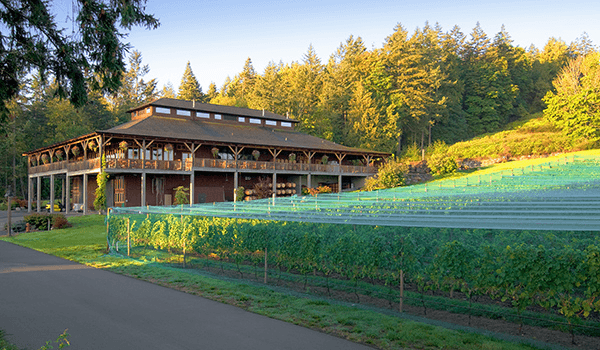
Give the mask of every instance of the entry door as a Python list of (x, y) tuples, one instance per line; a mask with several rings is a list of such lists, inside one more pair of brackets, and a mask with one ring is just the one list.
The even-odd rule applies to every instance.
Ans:
[(125, 187), (124, 176), (116, 176), (113, 182), (114, 194), (114, 203), (115, 207), (120, 207), (124, 206), (125, 202)]

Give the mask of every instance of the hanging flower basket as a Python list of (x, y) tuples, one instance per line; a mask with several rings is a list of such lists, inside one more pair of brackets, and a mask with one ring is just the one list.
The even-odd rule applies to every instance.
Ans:
[(296, 160), (296, 154), (294, 153), (290, 153), (288, 157), (290, 162), (294, 163)]
[(164, 146), (164, 151), (167, 152), (172, 152), (174, 147), (173, 146), (173, 145), (169, 143)]
[(326, 165), (328, 161), (328, 157), (329, 156), (325, 155), (321, 158), (321, 163), (325, 165), (325, 163)]
[(64, 152), (61, 150), (57, 150), (55, 154), (56, 154), (57, 159), (60, 161), (62, 161), (64, 156)]
[(127, 141), (121, 141), (119, 144), (119, 149), (124, 152), (128, 150), (129, 145)]
[(30, 161), (31, 166), (35, 166), (39, 165), (37, 163), (37, 159), (33, 158), (31, 158)]
[(77, 156), (81, 153), (80, 152), (79, 146), (73, 146), (71, 150), (73, 154), (73, 155)]
[(98, 147), (95, 141), (91, 141), (88, 143), (88, 147), (91, 151), (95, 152), (98, 148)]
[(41, 157), (43, 163), (45, 164), (49, 163), (49, 155), (45, 154), (44, 153)]
[(255, 160), (258, 160), (260, 156), (260, 151), (256, 150), (255, 149), (252, 153), (252, 157), (253, 156)]
[(211, 150), (212, 154), (215, 159), (218, 157), (219, 149), (217, 147), (213, 147)]

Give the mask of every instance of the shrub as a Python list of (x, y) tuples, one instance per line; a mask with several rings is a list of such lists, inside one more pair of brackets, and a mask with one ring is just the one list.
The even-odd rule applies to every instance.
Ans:
[(421, 161), (422, 159), (422, 154), (421, 149), (416, 145), (418, 144), (414, 143), (413, 144), (409, 146), (402, 152), (401, 159), (406, 162), (417, 161)]
[(176, 191), (175, 196), (175, 203), (173, 203), (177, 205), (188, 204), (189, 202), (188, 197), (188, 193), (189, 189), (183, 186), (179, 186), (173, 189)]
[(405, 185), (405, 178), (409, 168), (407, 164), (392, 159), (388, 159), (383, 166), (380, 167), (376, 175), (367, 179), (365, 184), (364, 189), (368, 191), (397, 187)]
[(53, 214), (52, 217), (52, 225), (53, 229), (59, 229), (72, 227), (72, 224), (68, 222), (68, 221), (63, 215), (59, 214)]
[(454, 158), (448, 154), (448, 146), (442, 141), (437, 140), (429, 149), (431, 154), (428, 159), (427, 163), (433, 174), (438, 175), (443, 175), (453, 173), (457, 170), (458, 166)]
[(38, 230), (48, 230), (48, 220), (50, 220), (51, 227), (58, 229), (64, 228), (72, 226), (65, 217), (61, 214), (53, 214), (33, 213), (35, 214), (28, 215), (24, 217), (24, 221), (29, 224), (33, 227)]

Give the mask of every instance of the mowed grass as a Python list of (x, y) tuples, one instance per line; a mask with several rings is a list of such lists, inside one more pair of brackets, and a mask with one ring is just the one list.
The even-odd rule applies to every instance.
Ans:
[(147, 281), (239, 307), (259, 314), (321, 331), (357, 342), (368, 344), (383, 349), (533, 349), (530, 346), (503, 341), (477, 334), (462, 332), (411, 321), (375, 312), (315, 299), (298, 297), (276, 292), (270, 289), (242, 282), (232, 282), (203, 276), (187, 270), (160, 267), (115, 255), (106, 255), (106, 225), (103, 216), (86, 216), (69, 218), (73, 224), (72, 228), (44, 232), (24, 233), (12, 238), (3, 237), (4, 240), (91, 266), (106, 269), (120, 274)]

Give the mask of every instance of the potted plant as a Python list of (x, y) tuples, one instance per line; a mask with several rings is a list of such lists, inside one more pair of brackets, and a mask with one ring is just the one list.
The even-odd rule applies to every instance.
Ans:
[(214, 158), (216, 159), (218, 157), (219, 149), (217, 147), (213, 147), (211, 150), (213, 157)]
[(290, 153), (288, 157), (290, 162), (295, 163), (296, 159), (296, 154), (294, 153)]
[(256, 150), (255, 149), (252, 153), (252, 157), (253, 156), (255, 160), (258, 160), (260, 156), (260, 151)]
[(321, 159), (321, 163), (325, 165), (326, 165), (328, 161), (328, 157), (327, 155), (323, 155), (323, 157)]
[(119, 143), (119, 149), (124, 152), (128, 150), (129, 145), (127, 141), (124, 140)]
[(49, 155), (47, 154), (43, 154), (41, 157), (43, 163), (46, 164), (49, 162)]
[(93, 140), (88, 143), (88, 147), (91, 151), (95, 152), (97, 150), (98, 146), (95, 141), (94, 142)]
[(80, 151), (79, 146), (73, 146), (71, 150), (74, 156), (78, 156), (80, 153)]
[(167, 152), (172, 152), (174, 147), (173, 146), (173, 145), (169, 143), (164, 146), (164, 151)]

